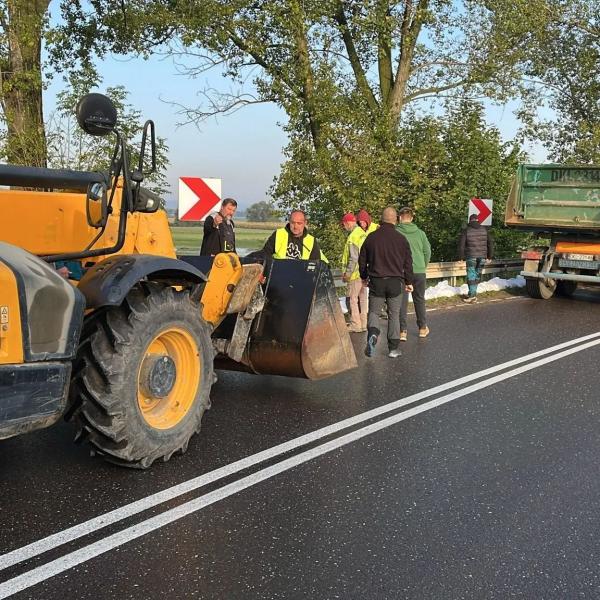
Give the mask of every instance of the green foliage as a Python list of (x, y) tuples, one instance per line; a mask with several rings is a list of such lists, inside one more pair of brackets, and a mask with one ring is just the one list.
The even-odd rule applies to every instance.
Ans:
[[(124, 3), (101, 0), (62, 0), (56, 4), (63, 21), (49, 29), (45, 2), (36, 0), (34, 37), (45, 31), (51, 67), (58, 72), (82, 74), (85, 81), (95, 78), (94, 59), (110, 52), (146, 57), (155, 52), (178, 54), (195, 77), (218, 65), (232, 83), (233, 91), (198, 90), (206, 103), (183, 108), (184, 121), (197, 121), (219, 114), (227, 114), (254, 102), (274, 102), (286, 112), (289, 138), (285, 163), (272, 191), (281, 208), (303, 207), (331, 259), (340, 255), (343, 238), (337, 221), (343, 212), (364, 207), (375, 216), (388, 204), (413, 204), (418, 220), (432, 238), (435, 259), (453, 258), (456, 235), (466, 216), (466, 203), (472, 195), (494, 198), (494, 230), (499, 254), (512, 254), (523, 238), (501, 226), (504, 201), (519, 155), (518, 149), (502, 143), (496, 129), (485, 126), (481, 106), (458, 98), (485, 97), (500, 101), (523, 95), (529, 135), (543, 140), (556, 160), (598, 161), (600, 101), (597, 0), (290, 0), (128, 0)], [(84, 140), (69, 120), (81, 83), (65, 96), (49, 135), (50, 163), (55, 165), (102, 169), (111, 153), (108, 139)], [(139, 115), (116, 88), (113, 92), (125, 115), (122, 125), (130, 141), (139, 136)], [(540, 122), (535, 110), (545, 102), (558, 114), (552, 122)], [(41, 100), (41, 86), (35, 88), (24, 104), (36, 111), (35, 94)], [(3, 16), (6, 6), (29, 6), (25, 0), (0, 1)], [(166, 147), (159, 142), (159, 164), (166, 164)], [(38, 65), (24, 79), (40, 82)], [(4, 112), (10, 129), (20, 115)], [(165, 181), (158, 176), (154, 190), (163, 193)], [(7, 71), (4, 61), (10, 51), (0, 56), (2, 71)]]
[[(79, 170), (99, 171), (108, 171), (114, 150), (115, 137), (111, 135), (99, 137), (88, 135), (79, 128), (74, 115), (75, 107), (80, 97), (89, 90), (88, 81), (80, 81), (71, 88), (58, 94), (56, 112), (51, 118), (48, 125), (48, 162), (51, 167)], [(105, 94), (111, 98), (117, 110), (118, 118), (117, 128), (128, 143), (130, 150), (130, 168), (138, 164), (142, 131), (144, 122), (140, 111), (132, 106), (127, 100), (128, 94), (123, 86), (108, 87)], [(168, 147), (164, 138), (156, 136), (156, 172), (144, 179), (143, 186), (162, 196), (168, 191), (169, 187), (166, 178), (166, 170), (169, 163), (168, 156)], [(150, 154), (148, 145), (145, 158)]]
[(6, 131), (3, 137), (0, 150), (2, 158), (13, 164), (40, 166), (46, 166), (46, 141), (44, 135), (42, 100), (41, 50), (43, 33), (47, 25), (47, 11), (49, 0), (0, 0), (0, 104), (2, 111), (1, 118)]
[[(330, 260), (340, 261), (344, 238), (338, 221), (345, 212), (366, 208), (377, 222), (384, 206), (412, 206), (416, 213), (415, 221), (427, 234), (431, 242), (434, 261), (457, 260), (456, 243), (461, 227), (466, 223), (469, 198), (475, 197), (494, 199), (494, 208), (492, 232), (496, 240), (496, 256), (513, 256), (518, 249), (527, 243), (528, 236), (503, 227), (504, 211), (511, 180), (522, 157), (514, 145), (502, 143), (498, 129), (486, 125), (481, 105), (466, 100), (448, 107), (446, 115), (437, 117), (420, 117), (413, 115), (399, 131), (397, 145), (389, 152), (371, 153), (356, 165), (356, 171), (352, 171), (349, 164), (343, 176), (347, 179), (348, 192), (338, 204), (334, 194), (328, 196), (325, 186), (313, 185), (309, 206), (310, 221)], [(289, 159), (274, 191), (283, 206), (291, 206), (297, 203), (300, 190), (313, 180), (311, 172), (303, 174), (300, 160), (289, 153)], [(297, 148), (292, 141), (292, 151)]]
[[(600, 163), (600, 29), (598, 19), (600, 4), (597, 0), (574, 0), (561, 6), (548, 2), (544, 3), (546, 10), (539, 13), (544, 27), (537, 31), (530, 46), (531, 61), (527, 73), (533, 83), (528, 87), (524, 108), (520, 115), (525, 123), (525, 134), (530, 138), (540, 140), (548, 150), (552, 160), (562, 163)], [(541, 117), (539, 109), (540, 105), (552, 109), (553, 116), (548, 119), (547, 110)]]
[(249, 206), (246, 211), (246, 219), (250, 221), (267, 222), (277, 220), (280, 216), (280, 212), (274, 208), (271, 204), (265, 201), (260, 201)]
[[(203, 227), (196, 225), (189, 227), (183, 227), (179, 225), (170, 226), (176, 248), (179, 254), (198, 254), (203, 236)], [(236, 245), (239, 250), (252, 251), (261, 249), (269, 236), (271, 235), (273, 229), (243, 229), (236, 226)]]

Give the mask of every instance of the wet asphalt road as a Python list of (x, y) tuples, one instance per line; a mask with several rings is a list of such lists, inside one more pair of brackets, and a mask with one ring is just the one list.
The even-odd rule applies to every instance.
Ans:
[[(120, 469), (88, 456), (86, 448), (71, 444), (72, 429), (66, 424), (1, 443), (0, 548), (4, 554), (141, 499), (143, 510), (62, 545), (54, 543), (44, 553), (0, 570), (0, 597), (29, 598), (191, 598), (224, 599), (267, 598), (434, 598), (600, 598), (600, 473), (599, 344), (582, 349), (582, 341), (567, 347), (572, 353), (549, 362), (560, 350), (521, 360), (526, 355), (600, 331), (600, 293), (581, 292), (574, 298), (544, 302), (520, 298), (430, 312), (431, 337), (419, 341), (414, 323), (400, 359), (387, 359), (381, 343), (373, 360), (363, 356), (363, 336), (355, 336), (359, 368), (330, 380), (311, 382), (222, 372), (212, 394), (213, 406), (186, 454), (142, 472)], [(172, 498), (154, 506), (144, 498), (342, 420), (515, 359), (514, 363), (398, 407), (303, 445), (195, 489), (177, 489)], [(171, 522), (155, 527), (168, 514)]]

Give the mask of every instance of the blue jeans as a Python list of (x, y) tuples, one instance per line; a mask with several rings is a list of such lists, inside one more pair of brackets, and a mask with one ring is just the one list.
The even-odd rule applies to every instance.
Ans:
[(475, 297), (477, 293), (477, 287), (481, 279), (482, 270), (485, 263), (485, 257), (468, 257), (466, 260), (467, 273), (468, 295), (470, 297)]

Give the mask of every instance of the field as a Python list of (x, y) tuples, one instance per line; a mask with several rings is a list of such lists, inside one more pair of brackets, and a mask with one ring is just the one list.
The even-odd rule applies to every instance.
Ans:
[[(252, 227), (236, 225), (236, 246), (241, 255), (243, 255), (248, 252), (262, 248), (266, 240), (276, 227), (283, 224), (275, 224), (270, 228), (264, 228), (265, 224), (254, 224), (244, 224)], [(175, 245), (179, 254), (197, 254), (199, 251), (203, 234), (203, 226), (184, 227), (171, 226), (171, 229)]]

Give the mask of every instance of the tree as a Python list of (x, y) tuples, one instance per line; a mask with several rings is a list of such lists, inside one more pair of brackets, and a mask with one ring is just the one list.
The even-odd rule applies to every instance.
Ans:
[[(188, 123), (231, 112), (254, 102), (275, 102), (286, 111), (289, 140), (285, 163), (272, 191), (280, 207), (304, 206), (320, 235), (333, 250), (340, 237), (336, 219), (345, 211), (363, 205), (375, 213), (407, 191), (427, 197), (446, 237), (438, 240), (440, 256), (450, 255), (450, 219), (455, 219), (456, 202), (466, 194), (493, 195), (509, 183), (504, 164), (513, 163), (518, 152), (499, 147), (499, 138), (480, 124), (468, 130), (485, 154), (472, 154), (473, 160), (486, 156), (492, 161), (488, 174), (480, 163), (468, 175), (461, 170), (461, 156), (452, 149), (465, 143), (461, 121), (453, 128), (437, 115), (442, 104), (451, 99), (486, 97), (501, 101), (532, 90), (526, 78), (537, 76), (537, 84), (552, 85), (552, 70), (544, 67), (544, 51), (553, 40), (547, 36), (554, 26), (561, 34), (572, 28), (597, 36), (597, 0), (276, 0), (131, 0), (122, 3), (121, 15), (99, 0), (90, 0), (86, 11), (78, 0), (63, 7), (64, 27), (57, 33), (59, 56), (77, 58), (76, 52), (93, 42), (98, 54), (106, 51), (148, 53), (159, 51), (187, 60), (189, 75), (196, 76), (211, 68), (221, 67), (236, 88), (226, 94), (210, 89), (201, 90), (205, 103), (197, 107), (181, 107), (183, 117)], [(501, 244), (513, 245), (512, 232), (497, 231)], [(492, 135), (492, 148), (487, 148), (478, 132)], [(585, 74), (579, 70), (575, 77), (584, 82)]]
[(50, 0), (1, 0), (0, 5), (0, 103), (6, 128), (6, 138), (3, 149), (3, 154), (9, 163), (38, 166), (46, 166), (46, 148), (42, 104), (42, 87), (41, 60), (42, 37), (46, 21), (46, 14)]
[[(515, 145), (502, 142), (499, 131), (485, 123), (483, 108), (480, 104), (465, 100), (450, 105), (444, 115), (436, 117), (414, 115), (400, 131), (401, 142), (398, 148), (397, 168), (390, 172), (388, 186), (395, 192), (383, 202), (376, 198), (345, 204), (344, 211), (356, 211), (360, 208), (367, 208), (375, 221), (379, 220), (382, 208), (389, 204), (398, 208), (407, 204), (415, 209), (415, 222), (428, 234), (432, 247), (432, 257), (434, 261), (457, 260), (457, 240), (460, 229), (466, 223), (468, 202), (473, 196), (494, 199), (492, 232), (496, 243), (497, 256), (513, 256), (520, 247), (527, 244), (528, 236), (504, 227), (504, 211), (512, 177), (522, 156)], [(328, 257), (336, 262), (341, 255), (344, 237), (336, 220), (318, 214), (322, 218), (319, 239)]]
[[(0, 104), (5, 130), (1, 146), (2, 157), (10, 163), (35, 166), (47, 166), (47, 150), (43, 112), (42, 92), (44, 87), (44, 77), (42, 59), (42, 49), (44, 42), (52, 57), (56, 57), (61, 40), (68, 44), (61, 36), (62, 29), (50, 26), (48, 9), (51, 0), (0, 0)], [(85, 74), (89, 76), (95, 73), (92, 60), (95, 54), (89, 50), (93, 47), (93, 38), (88, 43), (76, 45), (73, 39), (70, 50), (77, 60), (70, 62), (55, 61), (45, 73), (46, 78), (51, 78), (54, 72)], [(111, 3), (101, 12), (105, 18), (114, 20), (122, 17), (122, 3)], [(70, 0), (56, 1), (58, 11), (67, 11), (72, 4), (79, 4)]]
[(399, 193), (397, 200), (399, 205), (410, 205), (414, 207), (419, 224), (427, 233), (431, 240), (434, 260), (455, 260), (457, 256), (457, 239), (460, 228), (466, 223), (468, 200), (473, 197), (489, 198), (494, 200), (492, 233), (494, 237), (497, 256), (514, 256), (517, 250), (528, 238), (521, 233), (504, 227), (504, 213), (511, 182), (520, 160), (524, 158), (515, 144), (503, 142), (497, 128), (486, 124), (482, 105), (468, 101), (462, 101), (448, 107), (445, 117), (417, 120), (405, 130), (404, 148), (407, 154), (398, 185)]
[[(113, 153), (115, 141), (113, 136), (93, 137), (85, 133), (77, 124), (74, 117), (74, 110), (78, 100), (88, 88), (89, 82), (81, 81), (75, 87), (58, 94), (57, 110), (50, 120), (48, 130), (48, 162), (51, 167), (80, 170), (108, 170)], [(127, 92), (123, 86), (107, 88), (106, 93), (114, 103), (118, 114), (118, 128), (130, 147), (130, 162), (132, 166), (138, 163), (143, 121), (140, 111), (134, 108), (127, 100)], [(150, 190), (162, 196), (168, 191), (169, 187), (166, 178), (166, 169), (169, 163), (168, 156), (168, 147), (164, 138), (156, 136), (156, 172), (146, 178), (143, 185)]]
[[(57, 34), (57, 57), (76, 59), (80, 48), (93, 42), (98, 53), (107, 51), (148, 53), (158, 50), (196, 60), (188, 72), (195, 76), (218, 64), (239, 87), (251, 77), (254, 90), (225, 93), (203, 90), (208, 105), (183, 108), (185, 120), (196, 122), (215, 114), (231, 112), (253, 102), (276, 102), (289, 116), (287, 128), (291, 141), (287, 152), (290, 159), (279, 198), (285, 207), (300, 194), (298, 186), (308, 184), (309, 195), (301, 194), (316, 220), (336, 203), (337, 210), (364, 190), (382, 199), (391, 192), (386, 180), (390, 165), (397, 164), (400, 125), (407, 106), (429, 102), (447, 93), (467, 90), (501, 99), (514, 92), (520, 64), (526, 59), (527, 19), (507, 11), (505, 0), (458, 1), (446, 0), (227, 0), (174, 0), (166, 4), (163, 0), (131, 0), (125, 3), (121, 17), (105, 3), (93, 0), (87, 12), (78, 1), (63, 7), (64, 26)], [(302, 167), (302, 178), (293, 176)]]
[[(558, 5), (547, 3), (546, 12), (542, 14), (545, 27), (538, 30), (531, 43), (531, 60), (527, 73), (531, 82), (527, 90), (526, 103), (521, 115), (526, 125), (525, 132), (528, 137), (542, 141), (554, 161), (568, 163), (578, 162), (583, 163), (600, 162), (600, 28), (598, 18), (600, 7), (598, 0), (578, 0), (559, 10)], [(540, 115), (539, 106), (544, 106), (552, 111), (552, 117)]]
[(274, 209), (272, 205), (265, 201), (260, 201), (249, 206), (246, 211), (246, 217), (248, 221), (266, 222), (275, 220), (279, 218), (280, 214), (278, 211)]

